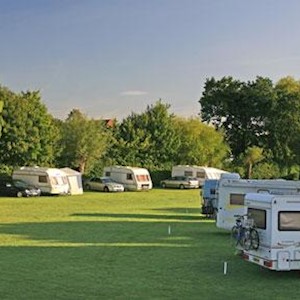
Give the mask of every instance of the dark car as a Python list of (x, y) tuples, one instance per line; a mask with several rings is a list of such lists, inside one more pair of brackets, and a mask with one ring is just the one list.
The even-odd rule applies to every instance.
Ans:
[(5, 196), (26, 197), (35, 196), (39, 196), (41, 195), (41, 191), (40, 189), (33, 186), (29, 185), (25, 182), (20, 180), (7, 180), (3, 181), (0, 181), (0, 195)]

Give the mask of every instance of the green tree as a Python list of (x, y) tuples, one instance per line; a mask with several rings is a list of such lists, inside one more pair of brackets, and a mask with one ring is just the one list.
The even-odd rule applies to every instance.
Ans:
[(57, 129), (54, 124), (52, 116), (47, 112), (47, 108), (41, 101), (40, 95), (38, 91), (16, 94), (5, 89), (1, 94), (4, 105), (2, 114), (4, 123), (3, 124), (2, 135), (0, 141), (0, 162), (11, 166), (30, 165), (51, 165), (55, 157), (54, 146), (57, 141)]
[(178, 150), (178, 164), (185, 164), (217, 167), (221, 168), (224, 167), (224, 163), (229, 156), (229, 147), (224, 140), (224, 136), (221, 131), (217, 132), (213, 127), (203, 123), (199, 119), (193, 118), (186, 119), (182, 118), (176, 118), (174, 122), (176, 130), (180, 138), (180, 146)]
[(109, 139), (109, 134), (105, 127), (104, 121), (100, 120), (90, 119), (78, 110), (74, 109), (70, 113), (65, 121), (61, 123), (61, 132), (62, 138), (60, 142), (62, 147), (62, 152), (59, 161), (61, 166), (65, 165), (77, 169), (82, 173), (88, 172), (93, 166), (105, 153)]
[(263, 150), (264, 149), (255, 146), (247, 148), (244, 154), (244, 158), (243, 160), (245, 164), (247, 167), (247, 178), (251, 178), (252, 174), (252, 170), (253, 166), (254, 165), (264, 159)]
[(276, 96), (271, 80), (267, 78), (257, 77), (255, 81), (243, 82), (235, 80), (231, 77), (223, 77), (221, 80), (207, 79), (202, 96), (200, 99), (202, 120), (215, 126), (217, 130), (221, 129), (225, 131), (226, 139), (232, 149), (232, 153), (236, 158), (249, 147), (256, 145), (260, 147), (264, 147), (270, 133), (266, 129), (266, 124), (271, 113)]
[(277, 161), (282, 168), (291, 169), (294, 164), (300, 164), (300, 154), (299, 150), (300, 146), (300, 82), (291, 77), (287, 77), (279, 80), (275, 85), (276, 99), (275, 104), (272, 110), (272, 118), (269, 119), (268, 129), (271, 134), (269, 136), (269, 147), (273, 152), (275, 161)]
[(14, 94), (7, 88), (0, 85), (0, 136), (1, 138), (2, 128), (4, 124), (4, 121), (2, 113), (3, 111), (4, 106), (4, 102), (10, 101), (8, 100), (13, 97), (14, 97)]
[(176, 133), (173, 122), (174, 116), (168, 112), (170, 106), (159, 100), (153, 105), (148, 106), (145, 112), (141, 113), (142, 114), (133, 113), (128, 117), (124, 119), (121, 123), (117, 125), (115, 132), (115, 141), (110, 148), (109, 156), (113, 158), (116, 164), (142, 166), (150, 168), (158, 168), (167, 165), (171, 166), (177, 154), (179, 146), (179, 139)]

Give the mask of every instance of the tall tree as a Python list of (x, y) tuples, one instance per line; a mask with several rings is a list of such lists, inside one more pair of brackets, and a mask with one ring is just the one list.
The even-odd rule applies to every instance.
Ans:
[(0, 138), (2, 133), (2, 128), (4, 124), (4, 123), (3, 115), (2, 114), (4, 106), (4, 102), (7, 102), (10, 98), (14, 97), (13, 91), (12, 93), (8, 88), (7, 88), (0, 85)]
[(247, 167), (247, 178), (251, 178), (252, 176), (252, 169), (255, 164), (263, 160), (264, 159), (263, 150), (264, 149), (254, 146), (246, 149), (244, 156), (244, 162)]
[(170, 106), (159, 100), (153, 105), (147, 107), (146, 111), (140, 114), (133, 113), (121, 122), (117, 127), (115, 138), (115, 142), (110, 149), (109, 156), (114, 157), (115, 163), (126, 165), (126, 164), (142, 166), (151, 168), (156, 167), (160, 167), (167, 164), (172, 164), (174, 157), (176, 157), (179, 146), (179, 140), (174, 128), (173, 123), (174, 116), (168, 112)]
[(94, 163), (104, 155), (107, 145), (109, 135), (102, 120), (90, 119), (78, 110), (74, 108), (70, 113), (65, 121), (61, 124), (62, 128), (62, 138), (61, 143), (62, 149), (62, 153), (59, 160), (61, 165), (66, 165), (79, 170), (80, 172), (84, 173), (93, 167)]
[(257, 77), (255, 81), (243, 82), (235, 80), (231, 77), (223, 77), (221, 80), (207, 79), (202, 97), (200, 99), (202, 120), (214, 125), (217, 130), (223, 129), (226, 135), (226, 138), (232, 150), (232, 154), (236, 157), (245, 151), (249, 146), (256, 145), (263, 148), (269, 133), (266, 129), (266, 122), (270, 115), (276, 96), (271, 80), (267, 78)]
[(274, 155), (274, 159), (283, 167), (291, 168), (295, 164), (300, 164), (300, 154), (299, 150), (300, 146), (300, 82), (291, 77), (287, 77), (279, 80), (275, 85), (276, 99), (275, 105), (272, 111), (272, 116), (269, 122), (269, 131), (272, 133), (269, 137), (269, 146), (272, 150)]
[(55, 157), (54, 146), (57, 140), (57, 129), (54, 124), (52, 116), (47, 112), (47, 108), (41, 101), (40, 95), (38, 91), (16, 94), (9, 91), (5, 90), (3, 100), (4, 104), (3, 113), (3, 127), (2, 136), (0, 140), (0, 162), (11, 166), (30, 165), (51, 165)]
[(178, 150), (178, 164), (185, 164), (217, 167), (221, 168), (224, 167), (224, 163), (230, 154), (229, 147), (224, 140), (224, 136), (221, 131), (217, 132), (213, 127), (203, 123), (199, 119), (193, 118), (186, 119), (182, 118), (176, 118), (174, 124), (180, 138), (180, 146)]

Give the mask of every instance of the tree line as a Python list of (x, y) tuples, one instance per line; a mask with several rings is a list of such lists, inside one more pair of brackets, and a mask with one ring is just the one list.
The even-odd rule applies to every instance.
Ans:
[(249, 176), (268, 178), (283, 177), (299, 179), (300, 152), (300, 82), (289, 76), (281, 79), (275, 84), (268, 78), (258, 77), (253, 81), (244, 82), (228, 77), (224, 77), (219, 80), (212, 78), (206, 80), (203, 93), (200, 99), (202, 120), (212, 125), (218, 131), (222, 131), (225, 135), (225, 139), (230, 145), (233, 166), (243, 174), (243, 164), (247, 165), (245, 176)]
[(205, 165), (238, 172), (244, 177), (271, 178), (291, 176), (295, 177), (299, 174), (300, 116), (300, 83), (291, 77), (282, 78), (275, 84), (268, 78), (257, 77), (254, 81), (243, 82), (227, 76), (217, 80), (213, 77), (206, 80), (200, 100), (199, 118), (181, 118), (169, 112), (170, 105), (160, 100), (149, 106), (140, 114), (132, 113), (121, 121), (113, 120), (113, 126), (109, 126), (105, 120), (90, 118), (78, 109), (72, 109), (65, 120), (57, 119), (49, 113), (38, 91), (31, 91), (16, 93), (0, 85), (0, 108), (2, 108), (0, 123), (1, 132), (0, 143), (0, 169), (2, 173), (9, 173), (14, 168), (33, 165), (63, 167), (68, 166), (88, 175), (100, 175), (104, 166), (116, 164), (146, 167), (151, 171), (156, 172), (171, 170), (172, 166), (178, 164)]

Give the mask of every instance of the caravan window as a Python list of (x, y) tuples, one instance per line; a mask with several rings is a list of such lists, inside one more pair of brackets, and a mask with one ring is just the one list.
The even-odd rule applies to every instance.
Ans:
[(107, 171), (105, 172), (105, 176), (110, 177), (111, 176), (111, 172)]
[(278, 230), (283, 231), (300, 231), (300, 211), (282, 211), (278, 213)]
[(144, 175), (137, 175), (136, 177), (138, 182), (142, 182), (149, 181), (149, 176), (146, 174), (142, 174)]
[(39, 182), (42, 183), (47, 183), (47, 176), (42, 175), (40, 176), (39, 177)]
[(234, 194), (230, 194), (230, 205), (244, 205), (244, 200), (245, 194), (236, 194), (232, 193)]
[(204, 171), (197, 171), (196, 176), (197, 178), (201, 178), (205, 179), (206, 178), (205, 173)]
[(254, 221), (255, 226), (260, 229), (266, 229), (266, 210), (250, 208), (248, 208), (248, 212), (249, 218), (253, 219)]
[(56, 177), (51, 177), (50, 180), (51, 180), (51, 184), (56, 185), (58, 185), (58, 182)]
[(131, 173), (127, 173), (127, 177), (126, 175), (127, 180), (133, 180), (132, 174)]
[(184, 176), (189, 177), (193, 177), (193, 172), (191, 171), (184, 171)]

